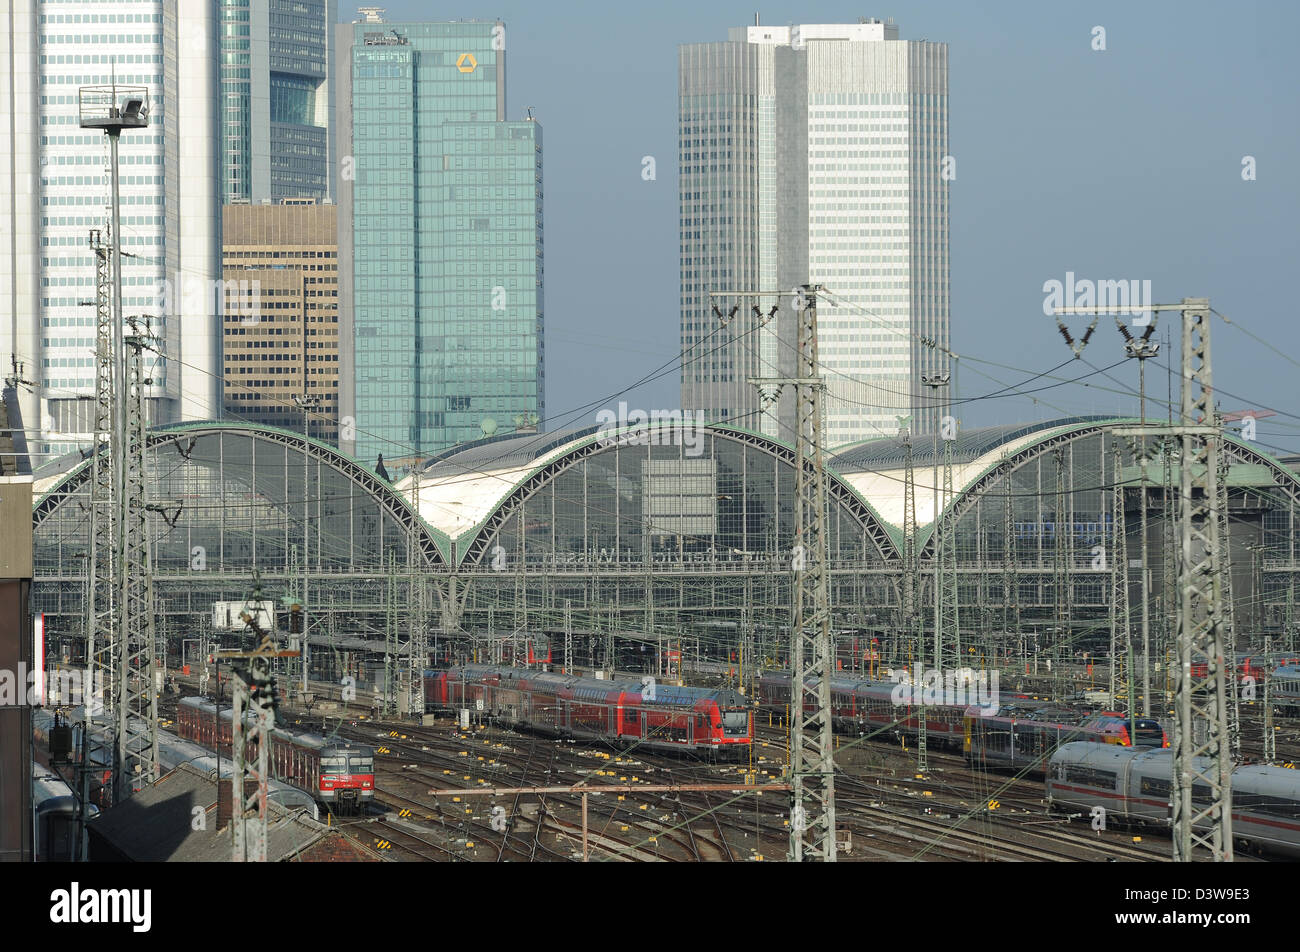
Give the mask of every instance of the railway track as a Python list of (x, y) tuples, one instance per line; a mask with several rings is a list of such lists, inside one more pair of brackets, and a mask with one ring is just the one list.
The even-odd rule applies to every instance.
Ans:
[[(380, 721), (359, 716), (339, 718), (327, 731), (388, 748), (376, 761), (378, 798), (389, 808), (435, 819), (437, 832), (426, 833), (389, 817), (373, 818), (391, 848), (424, 860), (569, 861), (580, 856), (580, 794), (514, 795), (496, 814), (426, 796), (430, 787), (589, 784), (589, 793), (588, 840), (592, 859), (655, 861), (731, 861), (784, 856), (788, 837), (787, 800), (690, 792), (649, 793), (630, 804), (598, 790), (601, 774), (624, 777), (622, 782), (725, 783), (751, 768), (694, 762), (636, 749), (600, 748), (488, 727), (465, 735), (446, 722), (424, 727)], [(921, 784), (910, 771), (913, 754), (881, 740), (855, 741), (844, 737), (837, 757), (846, 772), (837, 775), (839, 820), (853, 835), (855, 859), (970, 859), (1155, 861), (1167, 857), (1168, 840), (1157, 834), (1139, 846), (1115, 830), (1098, 837), (1084, 825), (1072, 830), (1066, 818), (1047, 814), (1040, 781), (970, 770), (960, 755), (931, 750), (931, 775)], [(779, 778), (785, 732), (759, 727), (752, 771)], [(1279, 755), (1300, 747), (1295, 719), (1277, 718)], [(283, 717), (309, 726), (321, 716), (285, 711)], [(505, 829), (494, 829), (492, 817), (506, 816)], [(474, 843), (468, 853), (456, 841)], [(1250, 722), (1243, 716), (1243, 740)]]

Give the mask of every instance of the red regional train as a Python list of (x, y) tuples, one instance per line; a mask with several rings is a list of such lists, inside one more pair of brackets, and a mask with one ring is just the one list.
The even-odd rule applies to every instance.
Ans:
[[(355, 811), (374, 799), (374, 748), (336, 738), (330, 739), (314, 734), (277, 727), (273, 729), (269, 761), (273, 777), (307, 792), (327, 806)], [(218, 717), (216, 703), (205, 698), (187, 697), (179, 703), (177, 711), (177, 730), (180, 737), (230, 756), (232, 713), (230, 707), (222, 708)]]
[(753, 731), (751, 713), (742, 694), (732, 691), (659, 684), (648, 678), (640, 681), (611, 681), (515, 668), (480, 665), (466, 665), (424, 673), (426, 710), (472, 708), (507, 722), (551, 735), (603, 741), (616, 745), (677, 752), (739, 753), (749, 749)]

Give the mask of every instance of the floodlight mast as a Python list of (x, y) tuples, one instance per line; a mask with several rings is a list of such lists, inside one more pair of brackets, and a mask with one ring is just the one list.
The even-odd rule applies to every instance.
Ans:
[[(129, 442), (127, 411), (130, 383), (126, 362), (122, 300), (119, 149), (121, 131), (148, 127), (149, 95), (146, 87), (116, 85), (83, 87), (79, 91), (79, 121), (82, 128), (101, 129), (110, 137), (112, 301), (112, 372), (114, 392), (109, 452), (112, 471), (113, 527), (112, 540), (114, 583), (117, 604), (110, 656), (111, 687), (117, 724), (113, 765), (114, 802), (127, 795), (127, 781), (152, 782), (157, 776), (156, 722), (146, 725), (143, 735), (133, 745), (128, 738), (139, 730), (132, 724), (132, 698), (139, 698), (142, 689), (132, 683), (133, 672), (129, 660), (138, 655), (142, 663), (135, 676), (146, 679), (142, 690), (153, 696), (154, 643), (140, 610), (152, 614), (152, 605), (133, 598), (131, 566), (128, 559), (133, 534), (147, 532), (143, 516), (132, 524), (127, 455)], [(138, 465), (133, 474), (143, 479), (143, 465)]]

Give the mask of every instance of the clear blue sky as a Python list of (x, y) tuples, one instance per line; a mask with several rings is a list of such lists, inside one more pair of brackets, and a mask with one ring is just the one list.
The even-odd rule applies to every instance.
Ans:
[[(1070, 356), (1051, 319), (1043, 315), (1043, 283), (1072, 271), (1082, 279), (1150, 279), (1157, 302), (1200, 296), (1274, 348), (1214, 319), (1215, 378), (1224, 410), (1268, 406), (1288, 414), (1259, 422), (1260, 442), (1300, 449), (1300, 312), (1289, 293), (1300, 256), (1300, 49), (1300, 5), (1290, 2), (1215, 4), (1197, 2), (975, 3), (953, 0), (875, 7), (838, 2), (770, 3), (756, 8), (765, 24), (855, 22), (859, 16), (894, 18), (902, 38), (947, 42), (950, 50), (950, 145), (958, 167), (951, 194), (952, 342), (961, 360), (960, 389), (968, 397), (1002, 388), (976, 369), (1010, 383), (1026, 375), (974, 363), (976, 357), (1039, 373)], [(726, 39), (726, 28), (753, 23), (752, 3), (661, 0), (651, 3), (466, 1), (441, 5), (389, 0), (387, 20), (502, 18), (507, 26), (509, 119), (520, 118), (529, 105), (544, 128), (547, 404), (551, 427), (594, 421), (595, 408), (573, 415), (565, 412), (604, 398), (676, 358), (679, 337), (676, 163), (677, 45)], [(1043, 392), (1039, 404), (1024, 398), (975, 401), (960, 414), (965, 427), (1078, 412), (1136, 412), (1136, 398), (1072, 384)], [(679, 378), (675, 370), (621, 398), (646, 409), (677, 407)], [(1112, 320), (1105, 317), (1083, 357), (1100, 368), (1119, 360), (1123, 350)], [(1164, 399), (1165, 373), (1149, 364), (1149, 390)], [(1135, 362), (1112, 371), (1123, 387), (1136, 388)], [(656, 156), (658, 180), (642, 181), (641, 158)], [(1242, 158), (1256, 159), (1257, 180), (1242, 181)], [(1105, 27), (1106, 51), (1092, 51), (1092, 29)], [(1177, 319), (1165, 315), (1158, 334), (1171, 327), (1177, 347)], [(1059, 372), (1075, 376), (1091, 371), (1077, 361)], [(342, 21), (355, 19), (355, 7), (339, 6)]]

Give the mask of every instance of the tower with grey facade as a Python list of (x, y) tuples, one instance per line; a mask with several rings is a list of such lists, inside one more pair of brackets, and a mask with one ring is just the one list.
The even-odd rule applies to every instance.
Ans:
[[(818, 308), (820, 358), (825, 385), (825, 440), (828, 447), (897, 433), (897, 416), (927, 405), (920, 377), (948, 367), (934, 349), (947, 347), (949, 330), (947, 44), (900, 40), (898, 26), (872, 19), (856, 23), (732, 28), (726, 42), (683, 45), (679, 51), (679, 147), (682, 407), (785, 439), (794, 439), (792, 388), (760, 394), (751, 379), (791, 376), (796, 352), (792, 290), (805, 283), (824, 285)], [(710, 298), (710, 292), (781, 291), (780, 297)], [(913, 432), (929, 425), (922, 414)]]

